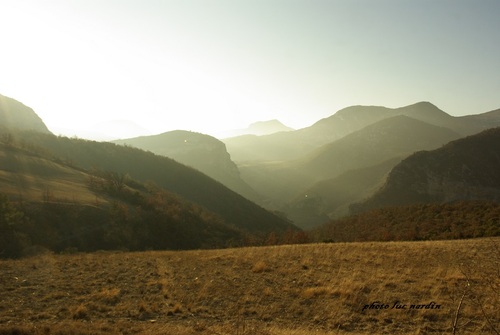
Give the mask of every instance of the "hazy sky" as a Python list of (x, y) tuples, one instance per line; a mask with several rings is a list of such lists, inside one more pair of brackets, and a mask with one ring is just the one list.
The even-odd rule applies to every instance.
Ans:
[(349, 105), (378, 105), (398, 107), (421, 101), (430, 101), (451, 115), (476, 114), (500, 108), (500, 0), (364, 0), (26, 0), (0, 0), (0, 93), (17, 99), (33, 108), (51, 130), (88, 128), (97, 123), (109, 120), (131, 120), (155, 133), (176, 129), (185, 129), (217, 135), (224, 129), (243, 128), (254, 121), (276, 119), (294, 128), (307, 126)]

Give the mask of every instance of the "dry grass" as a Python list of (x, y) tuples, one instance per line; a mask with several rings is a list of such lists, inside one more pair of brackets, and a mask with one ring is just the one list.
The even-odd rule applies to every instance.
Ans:
[(84, 204), (109, 203), (103, 196), (98, 196), (88, 188), (88, 175), (76, 169), (60, 164), (54, 162), (44, 158), (29, 154), (21, 150), (8, 151), (0, 146), (0, 156), (4, 169), (0, 170), (0, 186), (2, 193), (7, 195), (12, 199), (20, 198), (26, 201), (39, 201), (80, 203)]
[[(0, 334), (259, 334), (279, 335), (342, 334), (451, 334), (460, 298), (464, 297), (457, 324), (456, 334), (489, 334), (492, 326), (498, 330), (500, 317), (499, 238), (475, 240), (425, 242), (319, 244), (203, 251), (127, 253), (104, 253), (65, 255), (47, 255), (16, 261), (0, 261)], [(379, 304), (388, 305), (387, 309), (373, 309)], [(433, 309), (419, 308), (432, 303)], [(391, 308), (396, 303), (406, 308)]]

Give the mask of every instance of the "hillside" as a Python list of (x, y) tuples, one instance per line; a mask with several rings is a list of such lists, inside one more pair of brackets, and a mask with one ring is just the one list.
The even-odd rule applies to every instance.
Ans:
[(248, 232), (266, 234), (270, 232), (284, 232), (289, 229), (296, 229), (292, 224), (260, 207), (198, 171), (181, 164), (171, 159), (138, 149), (104, 142), (98, 142), (74, 139), (33, 132), (23, 132), (14, 135), (14, 140), (37, 150), (44, 151), (68, 165), (84, 169), (89, 171), (95, 169), (102, 171), (111, 171), (118, 174), (127, 175), (131, 178), (144, 183), (151, 182), (165, 189), (201, 206), (218, 215), (228, 224)]
[(0, 257), (17, 257), (29, 254), (30, 250), (40, 248), (57, 252), (68, 250), (88, 251), (125, 249), (130, 250), (211, 248), (242, 244), (246, 235), (251, 236), (225, 224), (221, 218), (205, 209), (166, 191), (149, 185), (141, 184), (127, 177), (109, 172), (95, 171), (91, 173), (75, 168), (61, 162), (10, 145), (0, 144), (0, 249)]
[(426, 204), (411, 204), (394, 207), (389, 206), (365, 211), (359, 214), (333, 220), (328, 223), (314, 229), (310, 234), (313, 241), (332, 241), (339, 242), (362, 241), (398, 241), (441, 240), (500, 236), (500, 202), (484, 200), (482, 201), (461, 201), (443, 204), (438, 203)]
[(370, 243), (338, 243), (196, 251), (74, 254), (70, 255), (44, 255), (16, 261), (0, 260), (0, 293), (2, 300), (0, 311), (0, 334), (43, 335), (47, 334), (72, 335), (158, 334), (199, 335), (232, 334), (246, 335), (409, 334), (494, 334), (499, 328), (498, 274), (500, 242), (498, 238), (454, 241)]
[(50, 133), (47, 127), (39, 116), (30, 108), (18, 101), (0, 94), (0, 127), (9, 128), (15, 128), (23, 130), (32, 130), (44, 133)]
[(171, 158), (181, 163), (192, 167), (202, 172), (225, 185), (227, 187), (249, 199), (255, 202), (259, 198), (256, 192), (247, 184), (241, 178), (238, 168), (226, 150), (225, 144), (219, 140), (211, 136), (199, 133), (187, 131), (177, 130), (155, 135), (138, 137), (113, 141), (113, 143), (130, 145), (153, 153)]
[(333, 178), (346, 171), (371, 166), (396, 157), (404, 157), (416, 151), (436, 148), (460, 137), (460, 135), (448, 129), (432, 125), (403, 115), (399, 115), (379, 121), (320, 148), (302, 160), (299, 164), (300, 169), (314, 176), (318, 180)]
[(476, 115), (470, 115), (457, 118), (462, 126), (468, 130), (463, 133), (466, 135), (471, 135), (487, 129), (500, 126), (500, 109)]
[(50, 197), (69, 202), (77, 202), (83, 204), (93, 204), (97, 202), (108, 203), (108, 200), (104, 197), (96, 194), (90, 190), (87, 184), (89, 175), (85, 172), (47, 158), (41, 155), (13, 146), (0, 143), (0, 192), (14, 199), (22, 199), (26, 201), (39, 202), (46, 200)]
[(441, 148), (431, 151), (418, 152), (405, 159), (392, 170), (384, 186), (368, 200), (353, 207), (352, 211), (357, 212), (377, 207), (404, 205), (413, 203), (450, 202), (460, 200), (489, 200), (500, 201), (500, 128), (494, 128), (482, 132), (478, 134), (454, 141)]

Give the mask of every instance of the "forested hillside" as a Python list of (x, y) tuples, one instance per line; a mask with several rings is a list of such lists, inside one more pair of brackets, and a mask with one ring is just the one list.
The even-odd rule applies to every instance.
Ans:
[[(286, 220), (264, 210), (201, 173), (169, 159), (136, 149), (111, 144), (61, 137), (35, 132), (12, 131), (0, 133), (0, 232), (0, 257), (16, 257), (46, 250), (59, 252), (77, 250), (83, 251), (124, 249), (128, 250), (217, 248), (265, 243), (270, 234), (276, 242), (287, 236), (289, 242), (299, 230)], [(206, 201), (201, 206), (198, 201)], [(186, 195), (195, 195), (190, 199)]]
[(289, 229), (296, 229), (292, 224), (246, 199), (198, 171), (181, 164), (171, 159), (138, 149), (105, 142), (99, 142), (56, 136), (34, 132), (21, 132), (13, 135), (14, 139), (25, 146), (33, 148), (62, 161), (66, 164), (87, 170), (97, 169), (104, 171), (111, 171), (119, 174), (126, 175), (141, 182), (151, 182), (190, 201), (200, 205), (222, 217), (227, 224), (247, 231), (264, 233), (275, 232), (283, 232)]
[(454, 141), (436, 150), (418, 152), (410, 156), (394, 167), (383, 187), (369, 199), (363, 202), (352, 206), (352, 211), (357, 212), (373, 208), (378, 208), (387, 206), (406, 205), (414, 203), (447, 202), (462, 200), (481, 200), (500, 201), (500, 128), (493, 128), (471, 136)]
[(15, 146), (2, 143), (0, 147), (0, 240), (0, 257), (18, 257), (43, 250), (60, 251), (128, 250), (213, 248), (242, 245), (253, 234), (227, 225), (221, 217), (196, 204), (187, 201), (151, 183), (145, 184), (132, 180), (129, 176), (113, 172), (97, 170), (85, 171)]
[(500, 203), (489, 201), (462, 201), (444, 204), (429, 204), (411, 205), (374, 209), (363, 213), (332, 221), (312, 231), (310, 235), (312, 240), (319, 242), (382, 241), (393, 241), (438, 240), (472, 238), (494, 236), (500, 236)]

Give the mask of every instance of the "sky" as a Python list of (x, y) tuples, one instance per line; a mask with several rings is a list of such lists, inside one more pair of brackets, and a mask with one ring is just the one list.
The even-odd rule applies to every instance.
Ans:
[(20, 101), (34, 109), (53, 132), (71, 136), (92, 137), (88, 131), (103, 131), (114, 120), (126, 120), (142, 127), (126, 135), (155, 134), (176, 129), (191, 130), (223, 138), (227, 130), (245, 128), (252, 122), (276, 119), (295, 129), (311, 125), (343, 108), (354, 105), (375, 105), (396, 108), (427, 100), (451, 115), (477, 114), (500, 108), (500, 0), (170, 0), (0, 0), (0, 93)]

